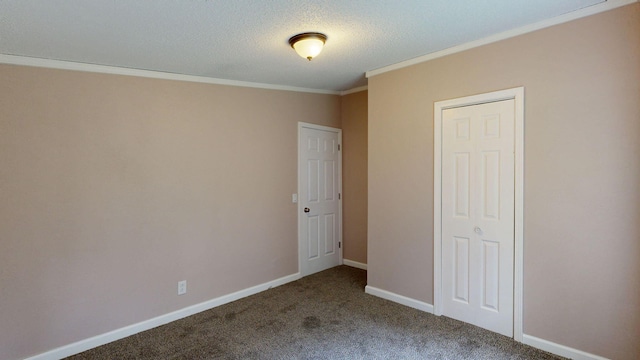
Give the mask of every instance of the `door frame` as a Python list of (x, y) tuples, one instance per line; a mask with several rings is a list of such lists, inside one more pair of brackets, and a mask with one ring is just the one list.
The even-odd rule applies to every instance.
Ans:
[(302, 171), (304, 170), (301, 164), (301, 151), (300, 153), (301, 133), (302, 129), (306, 128), (337, 133), (339, 146), (338, 157), (338, 188), (337, 190), (340, 195), (338, 201), (338, 222), (339, 232), (338, 230), (339, 255), (338, 264), (343, 265), (343, 217), (342, 188), (342, 129), (302, 122), (298, 122), (297, 157), (297, 172), (298, 176), (297, 195), (298, 199), (297, 204), (298, 246), (298, 271), (301, 277), (309, 275), (304, 270), (303, 263), (304, 255), (302, 252), (302, 241), (303, 243), (302, 223), (304, 219), (303, 214), (303, 202), (300, 196), (301, 190), (305, 184), (302, 183)]
[(434, 103), (434, 235), (434, 315), (443, 315), (442, 267), (442, 130), (443, 110), (506, 100), (515, 100), (515, 134), (514, 159), (515, 163), (514, 226), (514, 297), (513, 332), (515, 341), (523, 342), (523, 246), (524, 234), (523, 230), (524, 218), (523, 204), (524, 196), (524, 87), (518, 87), (509, 89), (437, 102)]

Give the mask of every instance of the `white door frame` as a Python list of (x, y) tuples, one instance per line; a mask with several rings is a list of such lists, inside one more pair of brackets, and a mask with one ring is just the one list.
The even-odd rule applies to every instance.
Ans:
[(300, 191), (305, 184), (302, 183), (302, 171), (304, 170), (300, 165), (300, 161), (301, 155), (300, 151), (301, 131), (304, 128), (308, 128), (318, 130), (334, 132), (338, 134), (338, 142), (339, 146), (338, 159), (338, 191), (339, 195), (338, 204), (338, 224), (339, 230), (338, 234), (339, 252), (339, 264), (343, 265), (343, 223), (342, 182), (342, 130), (337, 128), (330, 127), (302, 122), (298, 122), (298, 132), (297, 151), (298, 185), (297, 189), (298, 201), (297, 211), (298, 237), (298, 269), (300, 276), (305, 276), (309, 274), (303, 273), (303, 260), (305, 257), (302, 251), (302, 247), (303, 235), (302, 231), (303, 211), (303, 199), (299, 198)]
[(524, 189), (524, 87), (519, 87), (489, 93), (442, 101), (434, 103), (434, 238), (434, 314), (439, 316), (443, 314), (442, 269), (442, 167), (442, 112), (447, 109), (513, 99), (515, 100), (515, 192), (514, 197), (515, 203), (514, 252), (514, 299), (513, 334), (516, 341), (522, 342), (523, 334), (523, 241), (524, 235), (523, 231), (524, 217), (523, 207)]

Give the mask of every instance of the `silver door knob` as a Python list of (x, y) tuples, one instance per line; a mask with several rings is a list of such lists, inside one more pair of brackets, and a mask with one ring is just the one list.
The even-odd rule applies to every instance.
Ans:
[(311, 210), (307, 207), (305, 207), (303, 211), (306, 213), (309, 213), (310, 211)]
[(474, 228), (474, 232), (478, 234), (481, 234), (482, 233), (482, 229), (480, 227), (476, 226)]

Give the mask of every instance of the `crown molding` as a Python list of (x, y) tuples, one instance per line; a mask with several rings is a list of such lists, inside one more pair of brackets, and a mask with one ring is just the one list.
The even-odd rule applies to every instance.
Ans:
[(542, 29), (574, 20), (610, 10), (640, 1), (640, 0), (607, 0), (601, 3), (584, 8), (552, 18), (522, 27), (510, 30), (471, 42), (466, 43), (401, 62), (373, 70), (367, 71), (365, 75), (368, 78), (388, 72), (428, 61), (485, 45), (514, 37)]
[(347, 90), (340, 92), (340, 96), (342, 96), (354, 93), (368, 90), (368, 86), (366, 85), (364, 86), (358, 87)]
[(179, 81), (243, 87), (309, 93), (336, 95), (341, 95), (340, 91), (305, 88), (271, 84), (221, 79), (202, 76), (186, 75), (174, 73), (110, 66), (67, 61), (21, 56), (4, 54), (0, 54), (0, 64), (4, 64), (28, 66), (86, 72), (109, 74), (140, 77)]

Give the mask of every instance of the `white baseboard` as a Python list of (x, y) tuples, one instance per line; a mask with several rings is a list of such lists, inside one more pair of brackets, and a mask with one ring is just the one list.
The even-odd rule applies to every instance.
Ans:
[(114, 341), (187, 317), (200, 312), (205, 311), (230, 302), (297, 280), (301, 278), (300, 273), (290, 275), (226, 295), (147, 320), (106, 333), (54, 349), (26, 359), (24, 360), (58, 360)]
[(592, 354), (555, 343), (529, 335), (523, 334), (523, 343), (525, 344), (557, 355), (576, 360), (608, 360), (607, 358)]
[[(58, 360), (138, 333), (229, 303), (296, 280), (301, 279), (301, 274), (297, 273), (261, 284), (191, 306), (138, 323), (67, 345), (30, 357), (24, 360)], [(529, 335), (523, 334), (523, 343), (554, 354), (576, 360), (608, 360), (607, 358), (558, 344)], [(433, 314), (433, 305), (368, 285), (364, 288), (366, 293), (375, 296)], [(350, 260), (343, 260), (344, 265), (350, 266), (366, 270), (368, 265)]]
[(367, 285), (365, 288), (365, 293), (369, 294), (388, 300), (410, 307), (433, 314), (433, 305), (424, 302), (400, 295), (384, 290)]
[(354, 261), (353, 260), (343, 259), (343, 263), (344, 265), (360, 269), (365, 270), (367, 270), (367, 264)]

